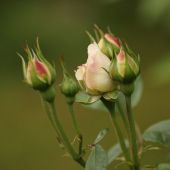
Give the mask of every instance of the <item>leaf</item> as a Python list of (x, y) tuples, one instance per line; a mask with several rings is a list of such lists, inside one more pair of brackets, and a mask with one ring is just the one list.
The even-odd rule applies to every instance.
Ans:
[[(113, 146), (108, 150), (108, 165), (114, 161), (122, 152), (120, 145), (121, 144), (117, 144)], [(128, 142), (129, 141), (125, 140), (126, 145), (128, 146)]]
[(166, 121), (162, 121), (153, 125), (150, 127), (145, 131), (143, 136), (145, 141), (147, 141), (156, 142), (161, 144), (167, 147), (170, 147), (170, 120), (164, 120)]
[(99, 100), (91, 104), (87, 105), (82, 105), (85, 107), (89, 109), (95, 110), (99, 110), (104, 112), (108, 112), (108, 111), (104, 105), (101, 101), (102, 100)]
[(98, 99), (99, 101), (100, 96), (92, 96), (82, 91), (78, 92), (76, 95), (75, 102), (81, 103), (84, 104), (90, 104), (97, 101)]
[(85, 170), (106, 170), (106, 167), (108, 163), (107, 153), (105, 151), (102, 147), (101, 145), (97, 144), (96, 146), (92, 148), (92, 152), (90, 154), (86, 164)]
[(132, 95), (132, 107), (138, 106), (136, 105), (139, 103), (142, 96), (143, 90), (143, 81), (141, 77), (140, 76), (136, 79), (135, 83), (135, 87), (134, 91)]
[(98, 134), (97, 137), (94, 142), (94, 144), (97, 144), (98, 143), (105, 137), (109, 130), (108, 128), (106, 128), (102, 129)]
[(168, 163), (162, 163), (161, 165), (160, 163), (156, 169), (157, 170), (170, 170), (170, 164)]

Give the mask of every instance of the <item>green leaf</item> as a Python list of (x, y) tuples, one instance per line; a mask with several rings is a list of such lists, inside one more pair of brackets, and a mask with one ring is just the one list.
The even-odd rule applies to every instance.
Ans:
[(92, 42), (96, 42), (95, 38), (87, 31), (86, 32), (86, 33), (89, 37), (91, 42), (94, 43)]
[(162, 163), (161, 165), (160, 163), (156, 169), (157, 170), (170, 170), (170, 164), (168, 163)]
[[(114, 161), (122, 152), (120, 145), (121, 144), (117, 144), (113, 146), (108, 150), (108, 165)], [(128, 142), (129, 141), (125, 140), (126, 145), (128, 146)]]
[(136, 79), (135, 83), (135, 87), (134, 91), (132, 95), (132, 107), (138, 106), (136, 105), (139, 103), (142, 96), (143, 90), (143, 81), (141, 77), (140, 76)]
[(86, 164), (85, 170), (106, 170), (106, 167), (108, 163), (107, 153), (105, 151), (102, 147), (101, 145), (97, 144), (96, 146), (92, 148), (92, 152), (90, 154)]
[(145, 141), (147, 141), (156, 142), (161, 144), (167, 147), (170, 147), (170, 120), (164, 120), (166, 121), (162, 121), (153, 125), (150, 127), (145, 131), (143, 136)]
[(99, 101), (100, 96), (92, 96), (82, 91), (78, 92), (76, 95), (75, 102), (81, 103), (84, 104), (90, 104), (97, 101), (98, 99)]
[(99, 100), (91, 104), (87, 105), (82, 105), (85, 107), (89, 109), (95, 110), (99, 110), (104, 112), (108, 112), (108, 111), (104, 105), (101, 101), (102, 100)]
[(97, 144), (98, 143), (105, 137), (109, 130), (108, 128), (106, 128), (102, 129), (98, 134), (97, 137), (94, 142), (94, 144)]

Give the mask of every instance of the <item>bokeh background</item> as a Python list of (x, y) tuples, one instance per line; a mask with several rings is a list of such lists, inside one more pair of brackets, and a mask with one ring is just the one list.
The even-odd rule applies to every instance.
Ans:
[[(73, 74), (77, 66), (85, 62), (87, 53), (87, 47), (89, 40), (84, 30), (93, 31), (93, 24), (97, 24), (104, 30), (108, 25), (116, 35), (128, 42), (135, 52), (140, 54), (141, 58), (142, 75), (144, 82), (144, 91), (140, 102), (135, 109), (135, 115), (142, 131), (151, 124), (162, 120), (170, 118), (170, 32), (170, 0), (91, 0), (87, 1), (79, 0), (69, 0), (43, 1), (29, 0), (30, 1), (16, 0), (11, 1), (8, 0), (0, 2), (0, 103), (0, 170), (7, 170), (78, 170), (82, 168), (67, 157), (63, 157), (64, 153), (58, 146), (55, 134), (41, 106), (41, 102), (38, 94), (24, 84), (22, 75), (21, 62), (16, 52), (23, 54), (26, 41), (34, 47), (36, 36), (39, 36), (41, 48), (50, 61), (55, 61), (57, 72), (57, 84), (61, 83), (61, 69), (59, 63), (59, 57), (64, 55), (69, 70)], [(108, 115), (105, 112), (86, 109), (77, 104), (75, 108), (81, 128), (85, 138), (85, 145), (92, 143), (100, 129), (104, 127), (110, 127)], [(70, 115), (67, 111), (64, 97), (60, 95), (58, 88), (56, 105), (57, 104), (61, 119), (71, 139), (74, 139), (75, 134), (71, 127)], [(157, 151), (148, 152), (142, 160), (143, 163), (150, 164), (156, 164), (161, 161), (170, 161), (170, 155), (162, 153), (167, 153), (165, 149)], [(106, 150), (116, 141), (111, 129), (110, 132), (102, 143)], [(108, 168), (113, 169), (114, 163)]]

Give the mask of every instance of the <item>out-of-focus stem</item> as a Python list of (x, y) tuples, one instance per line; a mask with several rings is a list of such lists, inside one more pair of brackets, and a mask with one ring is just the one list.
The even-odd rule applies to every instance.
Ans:
[(139, 155), (141, 155), (143, 150), (143, 138), (139, 127), (137, 123), (135, 121), (135, 127), (138, 140), (139, 148), (138, 146), (139, 150), (138, 148), (139, 152)]
[(122, 119), (126, 129), (127, 133), (128, 139), (130, 139), (130, 129), (128, 120), (127, 115), (124, 111), (121, 105), (120, 106), (120, 102), (116, 102), (118, 110)]
[(102, 101), (108, 110), (109, 110), (112, 122), (114, 128), (118, 139), (123, 153), (126, 160), (126, 161), (130, 162), (130, 156), (127, 146), (126, 146), (124, 137), (121, 131), (118, 123), (115, 117), (115, 103), (109, 102), (104, 99), (102, 99)]
[(133, 159), (133, 164), (134, 170), (138, 170), (140, 169), (139, 164), (138, 149), (137, 139), (136, 130), (134, 117), (132, 112), (131, 103), (131, 96), (126, 96), (126, 100), (127, 114), (130, 128), (131, 132), (130, 139), (131, 140), (130, 145), (131, 145), (130, 148), (132, 153)]

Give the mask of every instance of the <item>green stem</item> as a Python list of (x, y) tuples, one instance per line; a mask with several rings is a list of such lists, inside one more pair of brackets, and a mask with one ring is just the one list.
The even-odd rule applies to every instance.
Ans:
[(49, 119), (52, 126), (56, 132), (59, 137), (59, 132), (55, 123), (52, 115), (51, 114), (47, 104), (44, 100), (43, 103), (43, 105)]
[(130, 158), (128, 150), (126, 145), (125, 142), (124, 138), (119, 126), (115, 117), (115, 115), (114, 117), (112, 113), (111, 112), (111, 116), (114, 127), (115, 127), (118, 138), (120, 145), (125, 157), (126, 161), (130, 162)]
[(80, 131), (77, 121), (73, 108), (73, 104), (68, 104), (69, 111), (71, 114), (73, 125), (77, 134), (80, 134)]
[(116, 102), (118, 110), (122, 119), (126, 129), (127, 133), (128, 139), (130, 139), (130, 129), (128, 120), (127, 115), (123, 109), (119, 101), (117, 102)]
[(132, 111), (131, 104), (131, 96), (126, 96), (126, 100), (127, 114), (130, 128), (131, 132), (131, 144), (130, 148), (132, 153), (134, 166), (134, 170), (138, 170), (140, 169), (139, 164), (138, 149), (137, 138), (136, 131), (135, 122)]
[(59, 133), (59, 135), (61, 138), (64, 145), (67, 149), (69, 153), (75, 161), (79, 163), (82, 167), (85, 167), (85, 162), (80, 155), (76, 153), (76, 152), (72, 146), (62, 126), (58, 118), (54, 102), (50, 102), (52, 103), (49, 103), (50, 109), (51, 107), (51, 112), (47, 113), (51, 116), (49, 116), (50, 120), (54, 120), (52, 121), (53, 127), (54, 125), (56, 130), (57, 128), (57, 132)]
[(83, 154), (82, 153), (83, 141), (83, 137), (80, 131), (77, 121), (74, 110), (73, 109), (73, 104), (68, 104), (69, 111), (71, 114), (73, 125), (77, 134), (79, 141), (79, 155)]
[(123, 135), (121, 131), (118, 123), (117, 122), (115, 115), (115, 103), (113, 103), (109, 102), (104, 99), (102, 99), (102, 101), (108, 110), (109, 110), (113, 126), (115, 128), (116, 134), (118, 138), (122, 151), (125, 157), (126, 161), (130, 162), (130, 156), (126, 145), (125, 142)]
[(140, 129), (137, 123), (135, 121), (135, 127), (138, 140), (139, 147), (138, 151), (139, 149), (139, 155), (141, 158), (141, 156), (143, 149), (143, 137), (141, 133)]

